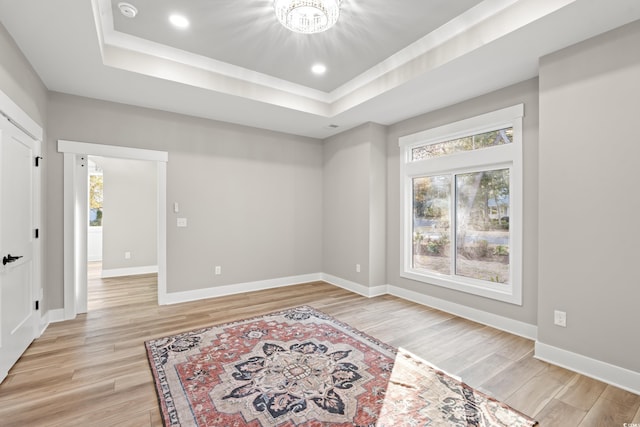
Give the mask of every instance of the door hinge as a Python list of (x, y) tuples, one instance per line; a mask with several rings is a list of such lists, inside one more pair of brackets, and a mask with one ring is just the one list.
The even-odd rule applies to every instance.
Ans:
[(40, 160), (41, 160), (44, 158), (40, 156), (36, 156), (35, 159), (35, 167), (39, 167), (40, 165)]
[(39, 310), (39, 301), (37, 301), (39, 300), (35, 301), (35, 309), (36, 311)]
[(34, 231), (35, 240), (36, 239), (40, 238), (39, 237), (39, 229), (36, 228)]

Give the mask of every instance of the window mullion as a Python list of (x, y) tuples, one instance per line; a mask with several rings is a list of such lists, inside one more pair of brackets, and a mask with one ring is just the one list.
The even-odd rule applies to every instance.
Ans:
[(456, 276), (457, 250), (457, 235), (456, 231), (457, 227), (457, 214), (456, 207), (457, 203), (456, 201), (457, 197), (456, 190), (456, 174), (451, 174), (450, 203), (450, 210), (449, 208), (450, 216), (449, 241), (453, 243), (450, 245), (451, 275), (452, 277)]

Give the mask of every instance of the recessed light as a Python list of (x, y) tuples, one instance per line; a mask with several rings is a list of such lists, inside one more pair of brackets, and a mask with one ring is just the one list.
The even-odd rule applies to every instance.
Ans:
[(321, 75), (325, 73), (327, 69), (325, 65), (323, 64), (318, 64), (320, 63), (313, 65), (311, 69), (312, 72), (317, 75)]
[(169, 20), (173, 26), (180, 28), (186, 28), (190, 25), (189, 20), (185, 17), (181, 15), (174, 14), (169, 17)]
[(124, 2), (120, 2), (119, 4), (118, 2), (118, 8), (123, 16), (127, 17), (128, 18), (133, 18), (137, 15), (138, 11), (136, 7), (128, 3)]

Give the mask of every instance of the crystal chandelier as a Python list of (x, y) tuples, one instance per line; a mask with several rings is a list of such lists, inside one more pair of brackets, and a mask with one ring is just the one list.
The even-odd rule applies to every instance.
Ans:
[(337, 21), (339, 17), (341, 0), (274, 0), (274, 7), (276, 16), (283, 26), (294, 32), (308, 34), (318, 33), (326, 30), (333, 26)]

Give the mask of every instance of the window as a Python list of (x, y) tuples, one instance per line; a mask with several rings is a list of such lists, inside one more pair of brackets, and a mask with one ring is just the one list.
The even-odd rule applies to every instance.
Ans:
[(103, 175), (102, 170), (96, 163), (89, 159), (89, 227), (102, 227), (103, 205)]
[(518, 105), (400, 138), (401, 155), (403, 264), (400, 276), (516, 304), (522, 304), (522, 127), (523, 105)]

